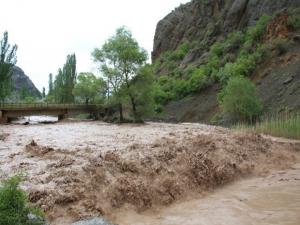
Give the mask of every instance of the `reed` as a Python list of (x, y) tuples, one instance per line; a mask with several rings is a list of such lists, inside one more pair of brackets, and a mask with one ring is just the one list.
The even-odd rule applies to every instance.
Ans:
[(240, 130), (247, 130), (254, 131), (254, 132), (266, 134), (278, 137), (283, 137), (292, 139), (296, 139), (300, 140), (300, 113), (290, 113), (286, 112), (284, 113), (273, 115), (269, 115), (264, 117), (261, 122), (257, 122), (256, 124), (252, 125), (245, 124), (241, 123), (236, 125), (236, 128)]

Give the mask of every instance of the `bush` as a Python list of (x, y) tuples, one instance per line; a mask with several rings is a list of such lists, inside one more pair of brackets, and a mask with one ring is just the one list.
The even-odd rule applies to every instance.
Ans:
[(293, 30), (296, 30), (300, 29), (300, 16), (298, 15), (291, 15), (288, 20), (288, 27)]
[(213, 44), (210, 50), (210, 58), (219, 57), (221, 57), (223, 55), (224, 51), (224, 45), (220, 42), (215, 42), (217, 43)]
[(170, 61), (178, 61), (183, 59), (187, 54), (190, 50), (192, 46), (187, 42), (183, 42), (180, 46), (178, 46), (176, 50), (172, 52), (168, 52), (166, 56), (167, 60)]
[(271, 18), (272, 17), (264, 15), (260, 17), (258, 21), (257, 21), (255, 26), (251, 27), (247, 30), (245, 38), (247, 42), (248, 41), (256, 42), (260, 41), (264, 33), (265, 33), (266, 27)]
[(200, 91), (208, 85), (209, 81), (209, 80), (205, 72), (205, 68), (203, 67), (195, 70), (194, 71), (192, 74), (192, 75), (188, 81), (188, 88), (189, 92), (198, 92)]
[[(40, 210), (30, 206), (27, 199), (25, 192), (20, 189), (19, 186), (21, 179), (19, 176), (15, 176), (5, 181), (4, 181), (0, 189), (0, 225), (40, 225), (44, 223), (43, 215)], [(36, 219), (29, 219), (30, 215)]]
[(234, 32), (228, 35), (224, 44), (224, 51), (228, 53), (229, 52), (233, 52), (239, 49), (241, 45), (244, 41), (244, 34), (242, 32), (238, 31), (239, 32)]
[(249, 122), (253, 122), (253, 120), (259, 116), (262, 110), (262, 106), (260, 101), (256, 93), (256, 88), (254, 84), (249, 80), (245, 78), (241, 77), (234, 77), (230, 78), (226, 87), (219, 93), (218, 98), (220, 104), (224, 112), (232, 114), (236, 119), (245, 121)]
[(274, 40), (273, 43), (279, 55), (282, 55), (287, 52), (289, 43), (287, 39), (278, 38)]

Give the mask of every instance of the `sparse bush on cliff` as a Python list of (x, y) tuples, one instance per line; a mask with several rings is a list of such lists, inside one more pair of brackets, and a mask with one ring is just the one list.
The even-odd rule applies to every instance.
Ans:
[(273, 43), (274, 44), (277, 51), (279, 55), (281, 55), (287, 52), (289, 44), (288, 40), (286, 39), (280, 38), (278, 38), (274, 40)]
[(300, 7), (292, 9), (289, 9), (289, 10), (288, 27), (292, 30), (299, 30), (300, 28)]
[(43, 214), (40, 210), (31, 206), (28, 201), (25, 192), (20, 189), (19, 185), (21, 181), (21, 176), (14, 176), (3, 182), (0, 188), (0, 225), (40, 225), (44, 224)]

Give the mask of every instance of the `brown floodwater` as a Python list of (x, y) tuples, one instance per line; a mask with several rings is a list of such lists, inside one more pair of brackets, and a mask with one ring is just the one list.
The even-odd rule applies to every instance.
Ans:
[[(89, 122), (63, 122), (54, 124), (18, 125), (0, 125), (0, 134), (5, 134), (3, 140), (0, 140), (0, 179), (18, 173), (23, 173), (28, 176), (21, 186), (27, 191), (35, 193), (36, 203), (46, 211), (50, 222), (54, 225), (67, 225), (81, 218), (85, 218), (90, 215), (95, 217), (97, 210), (104, 213), (107, 218), (120, 225), (249, 225), (263, 224), (300, 225), (300, 162), (298, 142), (268, 137), (246, 136), (238, 134), (227, 129), (199, 124), (180, 124), (148, 123), (144, 125), (117, 125), (91, 121)], [(257, 171), (251, 179), (241, 179), (218, 189), (200, 191), (201, 195), (188, 190), (184, 183), (180, 180), (184, 174), (179, 174), (190, 164), (180, 161), (182, 156), (188, 157), (189, 152), (193, 153), (208, 149), (214, 164), (222, 168), (222, 162), (236, 165), (238, 161), (243, 162), (245, 166), (240, 169), (247, 171), (250, 165), (254, 165)], [(176, 180), (174, 188), (179, 187), (183, 194), (172, 200), (172, 204), (167, 204), (154, 195), (153, 201), (159, 203), (144, 211), (140, 211), (129, 205), (123, 195), (117, 198), (116, 191), (120, 188), (118, 181), (124, 177), (130, 180), (131, 177), (137, 181), (151, 185), (151, 177), (138, 176), (139, 172), (144, 171), (146, 175), (152, 171), (151, 165), (143, 166), (138, 163), (152, 161), (154, 168), (162, 168), (162, 174), (165, 181)], [(111, 196), (124, 205), (116, 210), (111, 204)], [(178, 168), (175, 163), (166, 164), (160, 157), (173, 158), (177, 160)], [(133, 192), (135, 199), (132, 204), (138, 203), (143, 196)], [(119, 164), (132, 166), (128, 171), (120, 171)], [(104, 157), (107, 152), (115, 152), (107, 156), (117, 156), (121, 158), (114, 162), (114, 158)], [(157, 190), (155, 185), (160, 188), (160, 183), (155, 181), (151, 190)], [(33, 139), (38, 146), (26, 147)], [(97, 203), (93, 201), (96, 197), (102, 205), (95, 207)], [(127, 186), (138, 191), (135, 186), (131, 187), (130, 181)], [(99, 179), (99, 183), (93, 184), (94, 179)], [(173, 150), (177, 151), (176, 155), (172, 155)], [(100, 163), (103, 169), (98, 171)], [(235, 174), (231, 174), (234, 181)], [(166, 154), (161, 156), (160, 151)]]
[(187, 199), (181, 203), (176, 203), (169, 207), (161, 209), (148, 211), (140, 214), (133, 211), (127, 210), (124, 212), (119, 212), (116, 217), (117, 224), (124, 225), (212, 225), (300, 225), (300, 163), (287, 170), (274, 172), (266, 177), (248, 179), (238, 181), (233, 184), (224, 187), (205, 197), (194, 197), (194, 199)]

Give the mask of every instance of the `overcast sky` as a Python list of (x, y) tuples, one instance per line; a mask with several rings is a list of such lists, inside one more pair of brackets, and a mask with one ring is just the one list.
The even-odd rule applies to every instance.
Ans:
[(77, 59), (77, 72), (92, 72), (97, 73), (97, 65), (91, 60), (91, 52), (96, 47), (100, 48), (105, 41), (107, 39), (115, 33), (116, 28), (124, 25), (130, 29), (140, 45), (148, 51), (150, 58), (150, 53), (152, 49), (155, 30), (157, 22), (182, 3), (188, 2), (191, 0), (0, 0), (1, 9), (0, 18), (0, 26), (1, 38), (4, 31), (7, 30), (9, 34), (9, 42), (12, 44), (16, 43), (18, 47), (17, 55), (18, 59), (17, 63), (32, 80), (41, 91), (43, 86), (48, 87), (48, 76), (50, 72), (56, 75), (59, 67), (62, 67), (65, 62), (67, 54), (76, 53)]

